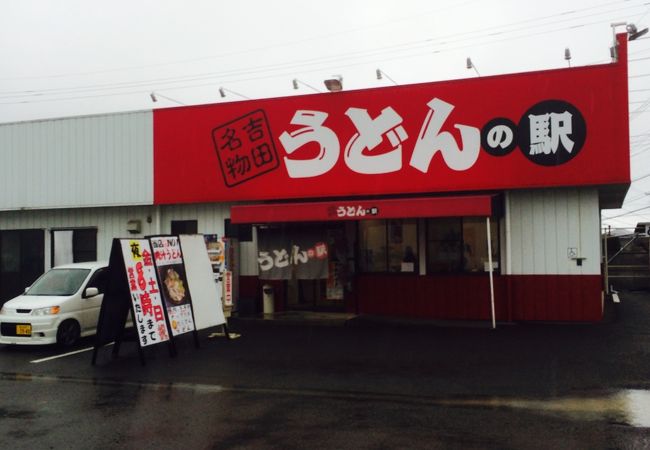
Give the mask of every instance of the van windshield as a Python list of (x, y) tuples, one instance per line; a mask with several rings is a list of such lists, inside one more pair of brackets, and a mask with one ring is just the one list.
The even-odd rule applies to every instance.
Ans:
[(28, 290), (24, 295), (59, 296), (68, 296), (73, 294), (78, 291), (91, 269), (52, 269), (40, 277)]

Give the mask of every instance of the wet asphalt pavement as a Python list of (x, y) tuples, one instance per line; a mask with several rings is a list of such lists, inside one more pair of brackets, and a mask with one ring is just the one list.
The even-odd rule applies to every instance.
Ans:
[[(208, 329), (200, 335), (201, 349), (194, 348), (190, 335), (178, 340), (178, 356), (171, 359), (165, 346), (145, 349), (146, 365), (141, 367), (134, 342), (123, 344), (119, 358), (112, 361), (110, 347), (101, 350), (96, 367), (90, 366), (91, 350), (55, 359), (43, 359), (63, 353), (53, 347), (0, 347), (0, 448), (22, 449), (113, 448), (271, 448), (294, 449), (331, 448), (453, 448), (590, 448), (650, 448), (650, 293), (623, 293), (621, 309), (608, 312), (608, 322), (597, 324), (507, 324), (492, 330), (482, 324), (443, 327), (411, 322), (386, 323), (360, 322), (344, 327), (255, 325), (237, 322), (240, 339), (207, 338)], [(77, 349), (87, 348), (93, 341), (85, 340)]]

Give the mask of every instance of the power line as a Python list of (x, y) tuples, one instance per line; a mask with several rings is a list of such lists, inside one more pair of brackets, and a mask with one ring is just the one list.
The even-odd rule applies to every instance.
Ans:
[[(380, 23), (365, 27), (357, 27), (332, 33), (328, 33), (303, 39), (294, 39), (279, 44), (263, 46), (254, 48), (198, 57), (155, 64), (131, 66), (104, 70), (62, 74), (39, 76), (0, 78), (1, 81), (28, 79), (47, 79), (77, 76), (111, 73), (128, 70), (152, 68), (170, 65), (185, 64), (192, 62), (210, 59), (216, 59), (258, 52), (265, 52), (272, 49), (286, 47), (318, 40), (331, 38), (335, 36), (351, 33), (367, 29), (376, 28), (389, 24), (409, 20), (413, 17), (420, 18), (425, 15), (436, 14), (445, 10), (464, 6), (476, 0), (464, 2), (450, 7), (442, 8), (420, 13), (414, 16), (409, 16)], [(462, 32), (440, 37), (439, 39), (445, 39), (470, 34), (534, 22), (541, 21), (603, 8), (622, 3), (629, 3), (624, 0), (618, 0), (582, 8), (530, 19), (484, 28), (483, 30)], [(642, 5), (636, 5), (603, 12), (598, 14), (603, 14), (632, 8), (636, 8), (649, 4), (646, 2)]]
[(628, 211), (624, 213), (609, 217), (606, 217), (603, 219), (608, 220), (614, 219), (620, 217), (621, 217), (635, 213), (643, 210), (650, 209), (650, 205), (641, 208), (635, 209), (637, 210)]
[[(412, 16), (408, 16), (379, 23), (363, 27), (357, 27), (330, 33), (323, 34), (302, 39), (294, 39), (277, 44), (227, 52), (223, 53), (165, 62), (153, 64), (130, 66), (95, 71), (79, 72), (61, 74), (38, 76), (18, 77), (0, 78), (0, 81), (18, 80), (27, 79), (47, 79), (74, 76), (78, 76), (93, 75), (111, 73), (122, 71), (144, 69), (183, 64), (199, 61), (214, 59), (219, 59), (232, 56), (240, 56), (246, 54), (258, 52), (265, 52), (277, 48), (287, 47), (323, 39), (329, 39), (336, 36), (352, 33), (368, 29), (377, 28), (391, 23), (395, 23), (408, 20), (412, 17), (419, 18), (426, 15), (436, 14), (442, 11), (462, 7), (471, 3), (475, 3), (479, 0), (470, 0), (448, 7), (422, 12)], [(613, 4), (619, 2), (610, 2)]]
[[(375, 57), (379, 53), (409, 51), (428, 47), (436, 40), (428, 39), (427, 40), (404, 43), (391, 46), (362, 51), (350, 52), (342, 56), (338, 55), (322, 58), (315, 58), (280, 64), (272, 64), (219, 72), (210, 72), (180, 77), (171, 77), (115, 83), (109, 83), (63, 88), (53, 88), (34, 91), (4, 91), (0, 96), (5, 98), (20, 97), (35, 97), (50, 93), (70, 94), (80, 92), (122, 89), (136, 87), (149, 87), (153, 85), (166, 86), (173, 84), (211, 79), (222, 76), (244, 76), (269, 70), (282, 70), (289, 67), (294, 68), (321, 63), (330, 63), (363, 57)], [(497, 33), (491, 33), (486, 36), (493, 36), (525, 30), (530, 30), (531, 26), (521, 27), (521, 23), (546, 20), (550, 18), (576, 13), (576, 10), (571, 12), (563, 13), (512, 23), (505, 27), (520, 26), (520, 28), (503, 31), (503, 26), (486, 28), (478, 31), (461, 33), (453, 36), (483, 33), (493, 29), (502, 29)], [(477, 39), (483, 36), (479, 35), (475, 37), (447, 40), (439, 45)], [(540, 24), (535, 27), (546, 27), (557, 23), (575, 20), (575, 16), (561, 21), (555, 21), (551, 24)], [(605, 7), (619, 2), (613, 2), (584, 9), (577, 11), (585, 11)], [(584, 15), (578, 18), (590, 17), (609, 13), (613, 11), (605, 11), (594, 14)], [(638, 8), (640, 6), (636, 5), (622, 9)], [(519, 38), (531, 36), (529, 32), (526, 36), (520, 36)], [(408, 55), (407, 58), (418, 55)], [(614, 11), (620, 12), (620, 8)], [(22, 101), (18, 103), (26, 103)]]
[[(182, 89), (212, 86), (227, 83), (236, 83), (246, 81), (253, 81), (263, 79), (284, 77), (295, 75), (295, 70), (293, 69), (289, 72), (270, 74), (259, 76), (253, 76), (245, 78), (236, 78), (225, 80), (221, 79), (217, 80), (215, 74), (209, 77), (196, 78), (189, 81), (199, 81), (207, 79), (216, 79), (212, 82), (170, 86), (173, 84), (184, 82), (188, 80), (182, 79), (163, 82), (162, 84), (153, 86), (156, 89), (161, 89), (165, 90), (174, 89)], [(335, 69), (352, 67), (391, 60), (412, 58), (425, 55), (430, 55), (432, 51), (428, 51), (406, 55), (402, 55), (379, 59), (370, 60), (342, 65), (339, 64), (320, 67), (315, 69), (303, 70), (303, 72), (316, 72)], [(100, 97), (119, 96), (133, 94), (140, 94), (145, 91), (126, 91), (109, 94), (99, 94), (83, 96), (64, 97), (45, 99), (1, 102), (0, 105), (7, 105), (26, 104)], [(551, 33), (559, 31), (557, 29), (528, 35), (511, 37), (489, 42), (484, 42), (477, 45), (486, 45), (498, 42), (503, 42), (526, 38), (536, 35)], [(147, 87), (147, 93), (153, 85), (149, 83), (140, 82), (137, 84), (102, 88), (102, 90), (121, 89), (132, 87)], [(470, 45), (458, 46), (444, 50), (438, 50), (433, 53), (437, 53), (469, 47)], [(600, 21), (587, 24), (583, 24), (583, 26), (602, 23), (607, 21)], [(87, 89), (88, 92), (97, 91), (97, 89)], [(249, 72), (251, 73), (260, 72), (260, 70)], [(567, 29), (562, 27), (560, 30)], [(240, 73), (239, 76), (246, 73)]]

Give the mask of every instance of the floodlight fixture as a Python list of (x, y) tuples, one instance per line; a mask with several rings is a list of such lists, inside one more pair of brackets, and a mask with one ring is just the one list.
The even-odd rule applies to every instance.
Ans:
[(466, 60), (466, 68), (469, 69), (473, 69), (476, 73), (479, 78), (481, 76), (478, 70), (472, 61), (470, 57), (467, 57)]
[(648, 29), (647, 27), (639, 31), (635, 24), (624, 22), (615, 22), (610, 24), (612, 28), (613, 38), (613, 45), (610, 49), (611, 56), (614, 61), (618, 60), (618, 46), (616, 38), (616, 28), (621, 26), (625, 26), (628, 37), (628, 41), (633, 41), (644, 35), (648, 33)]
[(635, 25), (633, 24), (629, 24), (627, 25), (626, 26), (626, 30), (628, 34), (628, 40), (631, 41), (635, 40), (649, 32), (647, 27), (639, 31)]
[(569, 67), (571, 67), (571, 58), (572, 58), (570, 49), (569, 48), (565, 48), (564, 54), (564, 58), (567, 62)]
[(331, 92), (337, 92), (342, 91), (343, 87), (342, 83), (342, 79), (343, 79), (341, 75), (334, 75), (332, 79), (328, 79), (324, 80), (324, 83), (327, 89)]
[(158, 97), (160, 97), (180, 105), (185, 106), (185, 104), (175, 99), (169, 97), (158, 92), (151, 91), (153, 92), (150, 93), (150, 97), (153, 103), (158, 102)]
[(249, 99), (251, 98), (244, 95), (224, 87), (219, 87), (219, 93), (221, 98), (225, 98), (226, 96), (226, 92), (238, 96), (247, 100), (251, 100)]
[(383, 78), (384, 76), (392, 82), (393, 84), (398, 85), (398, 84), (396, 81), (383, 71), (381, 69), (377, 68), (376, 71), (376, 76), (378, 80), (384, 79)]
[(305, 86), (318, 93), (322, 92), (311, 85), (300, 80), (296, 78), (295, 77), (292, 81), (293, 89), (295, 90), (299, 89), (299, 84), (301, 84)]

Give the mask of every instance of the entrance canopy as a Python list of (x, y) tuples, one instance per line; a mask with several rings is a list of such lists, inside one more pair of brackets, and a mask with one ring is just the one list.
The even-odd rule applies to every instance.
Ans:
[(237, 224), (288, 222), (329, 221), (405, 218), (458, 217), (476, 216), (485, 217), (492, 215), (492, 203), (493, 195), (424, 197), (410, 198), (386, 199), (346, 200), (318, 202), (283, 203), (270, 203), (247, 205), (231, 206), (231, 223)]

